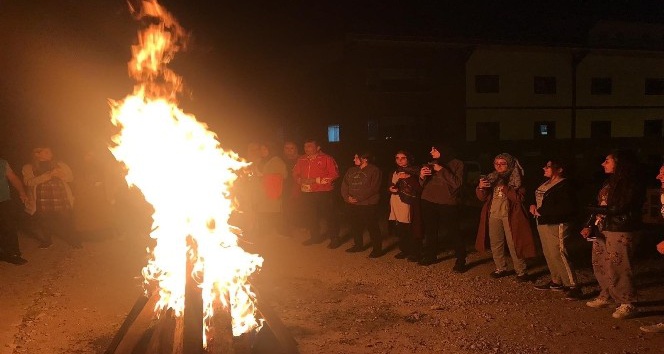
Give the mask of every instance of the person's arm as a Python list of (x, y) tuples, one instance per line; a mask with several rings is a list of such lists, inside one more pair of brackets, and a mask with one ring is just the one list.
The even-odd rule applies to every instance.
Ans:
[(328, 184), (332, 183), (339, 178), (339, 173), (337, 164), (333, 157), (327, 155), (326, 157), (325, 170), (323, 174), (317, 181), (318, 183), (323, 184)]
[(488, 200), (491, 196), (493, 192), (493, 190), (490, 186), (489, 182), (483, 179), (479, 179), (478, 185), (475, 189), (476, 196), (480, 201), (484, 202)]
[(344, 201), (347, 203), (350, 203), (349, 198), (350, 197), (349, 190), (349, 185), (348, 181), (349, 177), (349, 174), (352, 168), (352, 166), (346, 173), (343, 178), (342, 181), (340, 188), (340, 192)]
[(64, 182), (71, 183), (74, 179), (73, 173), (71, 169), (68, 165), (63, 162), (57, 162), (57, 168), (54, 170), (53, 175), (58, 178), (62, 180)]
[(453, 195), (463, 184), (464, 168), (464, 164), (460, 161), (456, 160), (452, 160), (449, 164), (442, 164), (440, 170), (434, 174), (434, 178), (442, 178), (445, 183), (450, 187), (450, 191)]
[(516, 189), (507, 185), (503, 185), (503, 191), (504, 191), (507, 198), (512, 202), (518, 203), (522, 203), (525, 201), (526, 191), (524, 187), (519, 187), (521, 188)]
[(28, 197), (26, 193), (22, 182), (19, 177), (15, 174), (9, 165), (10, 164), (7, 164), (6, 171), (6, 176), (8, 180), (11, 184), (17, 191), (21, 200), (24, 204), (28, 202)]
[(28, 187), (34, 187), (39, 185), (48, 181), (52, 178), (51, 172), (47, 172), (37, 176), (34, 175), (34, 170), (32, 165), (28, 164), (22, 167), (23, 183)]

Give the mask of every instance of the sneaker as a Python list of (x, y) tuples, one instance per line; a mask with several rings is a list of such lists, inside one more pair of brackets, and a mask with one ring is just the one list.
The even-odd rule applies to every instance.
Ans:
[(607, 299), (599, 298), (599, 297), (587, 302), (586, 303), (587, 306), (593, 308), (603, 308), (607, 307), (612, 303)]
[(372, 250), (372, 252), (367, 256), (370, 258), (377, 258), (382, 256), (383, 254), (384, 253), (380, 250)]
[(658, 323), (653, 325), (641, 326), (640, 329), (642, 331), (648, 333), (664, 333), (664, 323)]
[(410, 262), (418, 262), (421, 258), (416, 254), (412, 254), (408, 256), (407, 259)]
[(583, 294), (582, 290), (578, 287), (570, 287), (566, 292), (565, 300), (566, 299), (572, 301), (576, 300), (580, 300), (583, 298)]
[(331, 249), (335, 249), (341, 246), (344, 243), (340, 240), (335, 238), (333, 238), (328, 245), (327, 248)]
[(509, 273), (507, 270), (495, 270), (494, 272), (490, 273), (490, 277), (496, 279), (504, 277), (510, 274)]
[(310, 238), (302, 242), (302, 245), (307, 246), (315, 244), (318, 244), (324, 241), (323, 239), (314, 238)]
[(27, 263), (28, 261), (17, 254), (13, 254), (15, 255), (8, 255), (4, 257), (3, 256), (3, 260), (9, 263), (16, 265), (22, 265)]
[(621, 304), (615, 311), (612, 315), (613, 318), (620, 319), (625, 319), (633, 317), (638, 313), (638, 309), (634, 306), (630, 304)]
[(555, 283), (551, 281), (549, 281), (549, 282), (545, 284), (536, 285), (533, 287), (537, 290), (541, 290), (543, 291), (547, 290), (562, 291), (565, 287), (561, 284)]
[(363, 251), (363, 247), (362, 247), (358, 245), (354, 245), (353, 247), (346, 249), (346, 252), (352, 253), (361, 252)]
[(428, 266), (433, 264), (436, 263), (437, 259), (436, 257), (426, 256), (424, 257), (418, 261), (418, 264), (424, 266)]
[(407, 253), (403, 252), (401, 252), (397, 253), (394, 257), (394, 258), (399, 259), (403, 259), (407, 257)]
[(452, 269), (453, 272), (456, 273), (464, 273), (467, 269), (467, 267), (465, 263), (456, 263)]
[(530, 281), (530, 275), (526, 273), (518, 275), (516, 277), (517, 282), (526, 282)]

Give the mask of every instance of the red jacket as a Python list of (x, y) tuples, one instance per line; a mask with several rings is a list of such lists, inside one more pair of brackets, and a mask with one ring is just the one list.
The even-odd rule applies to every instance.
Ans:
[(337, 164), (333, 157), (324, 153), (320, 152), (312, 157), (305, 155), (300, 157), (293, 168), (293, 177), (300, 187), (302, 192), (310, 192), (333, 191), (333, 183), (339, 176)]

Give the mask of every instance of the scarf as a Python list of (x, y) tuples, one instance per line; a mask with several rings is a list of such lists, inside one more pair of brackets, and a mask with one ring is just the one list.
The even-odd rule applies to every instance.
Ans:
[(497, 159), (503, 159), (507, 162), (508, 166), (507, 171), (503, 173), (499, 173), (495, 170), (485, 177), (494, 188), (498, 180), (502, 180), (504, 184), (516, 189), (520, 188), (522, 183), (522, 178), (524, 175), (524, 171), (522, 167), (517, 159), (511, 155), (507, 153), (501, 153), (494, 158), (494, 162)]

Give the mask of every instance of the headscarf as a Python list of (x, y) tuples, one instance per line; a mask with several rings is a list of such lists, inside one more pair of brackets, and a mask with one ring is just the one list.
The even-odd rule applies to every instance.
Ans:
[(507, 153), (501, 153), (494, 158), (494, 162), (497, 159), (503, 159), (508, 163), (508, 168), (506, 172), (500, 174), (495, 170), (488, 175), (487, 174), (486, 180), (494, 187), (497, 181), (501, 179), (509, 186), (516, 189), (520, 188), (522, 183), (522, 178), (524, 175), (524, 171), (522, 167), (517, 159), (511, 155)]

